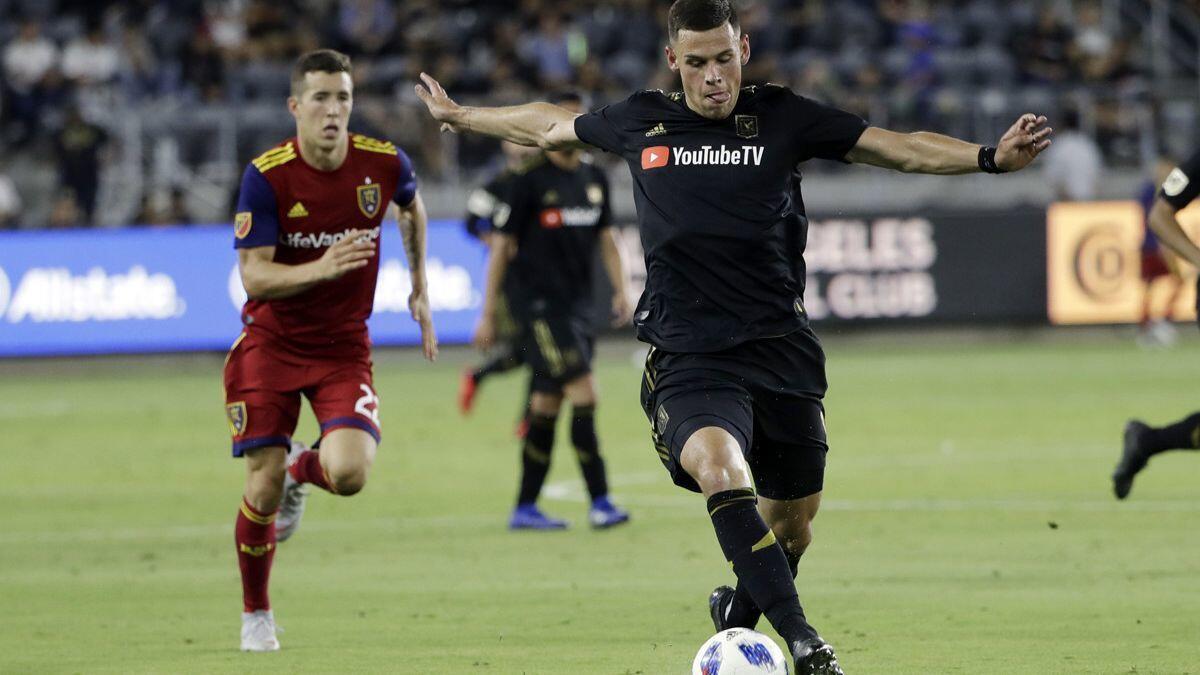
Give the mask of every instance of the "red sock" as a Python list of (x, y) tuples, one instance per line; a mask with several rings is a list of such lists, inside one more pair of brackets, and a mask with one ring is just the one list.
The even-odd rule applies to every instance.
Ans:
[(265, 514), (258, 512), (244, 498), (236, 519), (235, 532), (235, 539), (243, 589), (244, 611), (249, 612), (270, 609), (268, 594), (268, 582), (276, 546), (275, 513)]
[(301, 483), (310, 483), (328, 492), (335, 493), (327, 476), (320, 464), (318, 451), (309, 450), (302, 453), (293, 464), (289, 466), (288, 470), (293, 479)]

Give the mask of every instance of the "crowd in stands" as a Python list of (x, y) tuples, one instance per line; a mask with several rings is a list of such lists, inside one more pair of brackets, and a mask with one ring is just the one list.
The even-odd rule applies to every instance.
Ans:
[[(391, 130), (380, 119), (398, 106), (413, 104), (411, 86), (420, 70), (433, 74), (458, 98), (497, 104), (526, 101), (565, 86), (584, 91), (597, 104), (618, 99), (639, 88), (678, 88), (662, 57), (667, 0), (147, 0), (0, 0), (0, 143), (9, 150), (0, 157), (0, 227), (17, 224), (26, 198), (6, 173), (16, 156), (53, 165), (59, 180), (46, 225), (64, 226), (94, 223), (99, 175), (124, 149), (113, 127), (114, 111), (134, 113), (164, 99), (186, 107), (242, 107), (257, 102), (279, 102), (287, 95), (288, 70), (296, 54), (325, 45), (354, 57), (357, 99), (385, 102), (359, 123)], [(1108, 155), (1121, 153), (1122, 117), (1114, 106), (1124, 97), (1145, 96), (1147, 66), (1136, 35), (1107, 24), (1098, 0), (754, 0), (741, 3), (743, 30), (750, 34), (753, 56), (744, 76), (749, 82), (775, 81), (897, 129), (925, 128), (963, 134), (962, 120), (980, 98), (1022, 91), (1055, 103), (1067, 92), (1079, 91), (1094, 103), (1087, 125)], [(436, 133), (409, 130), (403, 139), (430, 179), (448, 174), (450, 162), (473, 166), (486, 162), (493, 147), (464, 145), (449, 161)], [(143, 199), (141, 221), (188, 217), (176, 185)], [(239, 137), (239, 163), (279, 138)]]

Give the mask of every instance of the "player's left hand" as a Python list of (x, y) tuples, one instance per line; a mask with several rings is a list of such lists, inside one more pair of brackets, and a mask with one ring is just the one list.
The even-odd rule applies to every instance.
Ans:
[(1045, 116), (1037, 116), (1033, 114), (1025, 114), (1020, 117), (1001, 138), (997, 145), (996, 158), (996, 165), (1001, 169), (1008, 172), (1020, 170), (1027, 166), (1042, 152), (1051, 145), (1050, 137), (1053, 132), (1052, 128), (1045, 126), (1048, 120)]
[(632, 307), (624, 293), (617, 292), (612, 296), (611, 313), (612, 326), (619, 328), (628, 326), (632, 320)]
[(425, 358), (430, 361), (435, 361), (438, 353), (437, 337), (432, 320), (430, 307), (426, 290), (414, 290), (409, 297), (409, 307), (413, 320), (419, 324), (422, 340), (422, 347)]
[(450, 98), (442, 86), (432, 77), (423, 72), (419, 75), (425, 86), (418, 84), (414, 87), (415, 92), (418, 97), (427, 107), (434, 119), (441, 123), (441, 131), (458, 132), (457, 119), (462, 107)]

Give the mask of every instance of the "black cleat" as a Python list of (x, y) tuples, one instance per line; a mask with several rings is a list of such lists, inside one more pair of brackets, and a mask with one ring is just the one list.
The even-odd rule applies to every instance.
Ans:
[(1150, 457), (1149, 453), (1143, 446), (1142, 442), (1146, 433), (1149, 429), (1148, 425), (1136, 420), (1131, 420), (1125, 425), (1123, 437), (1123, 452), (1120, 460), (1112, 475), (1114, 495), (1119, 499), (1126, 499), (1131, 489), (1134, 478), (1147, 464)]
[(708, 602), (710, 610), (710, 614), (716, 632), (721, 632), (732, 627), (725, 620), (725, 614), (736, 590), (726, 585), (722, 585), (713, 590), (709, 597)]
[(836, 655), (832, 647), (819, 637), (815, 637), (797, 642), (792, 645), (792, 653), (795, 659), (795, 675), (844, 675), (844, 671), (839, 666)]

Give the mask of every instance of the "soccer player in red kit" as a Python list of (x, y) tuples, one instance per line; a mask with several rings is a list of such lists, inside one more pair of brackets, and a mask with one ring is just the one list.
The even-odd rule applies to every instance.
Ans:
[[(421, 330), (424, 354), (431, 361), (437, 354), (426, 289), (425, 258), (426, 215), (409, 159), (392, 144), (348, 132), (353, 90), (349, 57), (329, 49), (304, 54), (293, 67), (288, 108), (296, 122), (297, 135), (259, 156), (245, 169), (238, 200), (234, 231), (242, 281), (249, 297), (242, 312), (244, 328), (231, 350), (224, 371), (227, 415), (233, 439), (233, 456), (246, 458), (247, 480), (236, 522), (235, 537), (244, 595), (241, 650), (270, 651), (280, 649), (267, 589), (276, 542), (286, 539), (297, 527), (309, 483), (336, 495), (352, 495), (362, 490), (380, 438), (379, 399), (374, 390), (367, 321), (372, 309), (379, 265), (378, 241), (388, 201), (395, 203), (411, 275), (410, 311)], [(303, 396), (307, 398), (320, 424), (319, 452), (292, 441)]]

